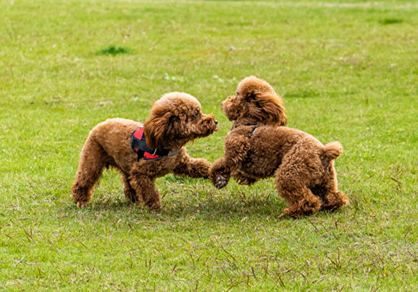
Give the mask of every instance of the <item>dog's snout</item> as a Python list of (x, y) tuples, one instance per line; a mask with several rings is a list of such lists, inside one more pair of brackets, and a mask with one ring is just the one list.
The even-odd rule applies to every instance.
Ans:
[(216, 121), (215, 119), (214, 121), (217, 126), (218, 122), (217, 119)]

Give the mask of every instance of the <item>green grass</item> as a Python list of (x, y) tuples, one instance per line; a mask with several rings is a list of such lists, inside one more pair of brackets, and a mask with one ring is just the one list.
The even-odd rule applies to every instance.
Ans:
[[(368, 291), (416, 291), (418, 287), (418, 196), (418, 132), (417, 5), (415, 1), (364, 2), (355, 0), (339, 1), (106, 1), (84, 0), (56, 1), (1, 0), (0, 16), (0, 289), (10, 291)], [(190, 155), (213, 161), (223, 155), (223, 140), (231, 125), (221, 111), (220, 102), (235, 91), (238, 81), (251, 73), (269, 81), (284, 98), (290, 126), (311, 133), (323, 142), (341, 141), (346, 152), (336, 162), (340, 189), (350, 195), (351, 205), (343, 210), (295, 220), (276, 218), (287, 205), (277, 194), (272, 178), (250, 187), (238, 186), (233, 180), (226, 189), (218, 191), (207, 181), (167, 176), (158, 180), (157, 186), (163, 196), (164, 212), (154, 213), (140, 205), (130, 204), (123, 199), (121, 182), (114, 172), (106, 172), (91, 204), (85, 209), (77, 209), (71, 201), (70, 187), (78, 165), (79, 152), (91, 128), (106, 118), (121, 117), (144, 121), (154, 101), (168, 91), (184, 91), (198, 97), (205, 113), (213, 113), (219, 121), (220, 131), (211, 136), (188, 145)]]

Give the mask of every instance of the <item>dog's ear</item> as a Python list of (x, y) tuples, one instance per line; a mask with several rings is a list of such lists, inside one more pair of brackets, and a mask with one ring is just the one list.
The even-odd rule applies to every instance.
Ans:
[(144, 126), (144, 132), (146, 140), (146, 144), (152, 149), (158, 149), (162, 147), (164, 143), (164, 140), (166, 137), (167, 130), (170, 125), (170, 119), (172, 115), (169, 111), (164, 113), (156, 111), (157, 112), (152, 112), (150, 117), (145, 121)]
[(270, 92), (267, 92), (258, 94), (255, 99), (257, 103), (265, 114), (265, 119), (267, 119), (268, 123), (274, 125), (285, 126), (287, 123), (287, 118), (281, 97), (274, 93)]
[(278, 95), (275, 92), (271, 85), (265, 81), (254, 76), (249, 76), (242, 80), (238, 86), (237, 90), (245, 102), (249, 106), (247, 107), (248, 113), (251, 117), (255, 117), (259, 120), (272, 125), (278, 125), (283, 126), (287, 124), (287, 118), (286, 116), (282, 98)]

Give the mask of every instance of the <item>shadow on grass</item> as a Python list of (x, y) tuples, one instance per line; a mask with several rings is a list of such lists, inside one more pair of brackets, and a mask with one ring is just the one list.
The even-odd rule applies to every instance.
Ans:
[(86, 216), (88, 212), (95, 216), (97, 212), (114, 212), (116, 217), (121, 212), (125, 213), (124, 217), (128, 218), (132, 216), (132, 218), (139, 219), (138, 217), (159, 219), (163, 220), (171, 218), (184, 218), (193, 217), (205, 220), (220, 220), (229, 219), (234, 217), (241, 218), (244, 216), (248, 217), (271, 216), (279, 216), (283, 208), (285, 207), (284, 202), (280, 203), (274, 200), (253, 196), (244, 200), (242, 198), (238, 198), (231, 196), (230, 198), (209, 196), (199, 201), (194, 200), (190, 201), (177, 199), (163, 200), (163, 211), (152, 211), (141, 203), (132, 203), (126, 200), (122, 197), (118, 198), (113, 197), (97, 200), (93, 199), (88, 206), (82, 209), (78, 209), (72, 202), (65, 205), (66, 213), (81, 212)]
[[(74, 204), (68, 204), (65, 209), (67, 214), (75, 212), (78, 213), (83, 213), (83, 217), (89, 217), (96, 218), (98, 214), (106, 213), (106, 217), (122, 217), (127, 220), (146, 220), (169, 221), (182, 218), (187, 219), (222, 222), (252, 219), (265, 218), (279, 219), (280, 214), (287, 205), (280, 197), (266, 196), (256, 196), (252, 195), (247, 197), (238, 194), (229, 196), (217, 196), (209, 195), (199, 200), (190, 201), (178, 199), (163, 200), (163, 211), (152, 211), (141, 203), (133, 203), (129, 202), (122, 197), (118, 198), (113, 197), (99, 200), (93, 200), (85, 209), (78, 209)], [(313, 216), (323, 216), (331, 213), (322, 211)], [(279, 220), (295, 220), (287, 217)]]

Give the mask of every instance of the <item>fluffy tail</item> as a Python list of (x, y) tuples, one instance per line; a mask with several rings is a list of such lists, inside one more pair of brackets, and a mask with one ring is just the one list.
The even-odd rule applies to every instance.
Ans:
[(322, 161), (323, 166), (326, 167), (329, 165), (330, 161), (334, 160), (339, 157), (342, 153), (343, 152), (343, 148), (340, 142), (336, 141), (328, 143), (324, 147), (324, 149)]
[(343, 150), (343, 148), (340, 142), (336, 141), (332, 142), (331, 142), (325, 145), (324, 150), (324, 155), (328, 157), (331, 160), (333, 160), (337, 158), (342, 154)]

